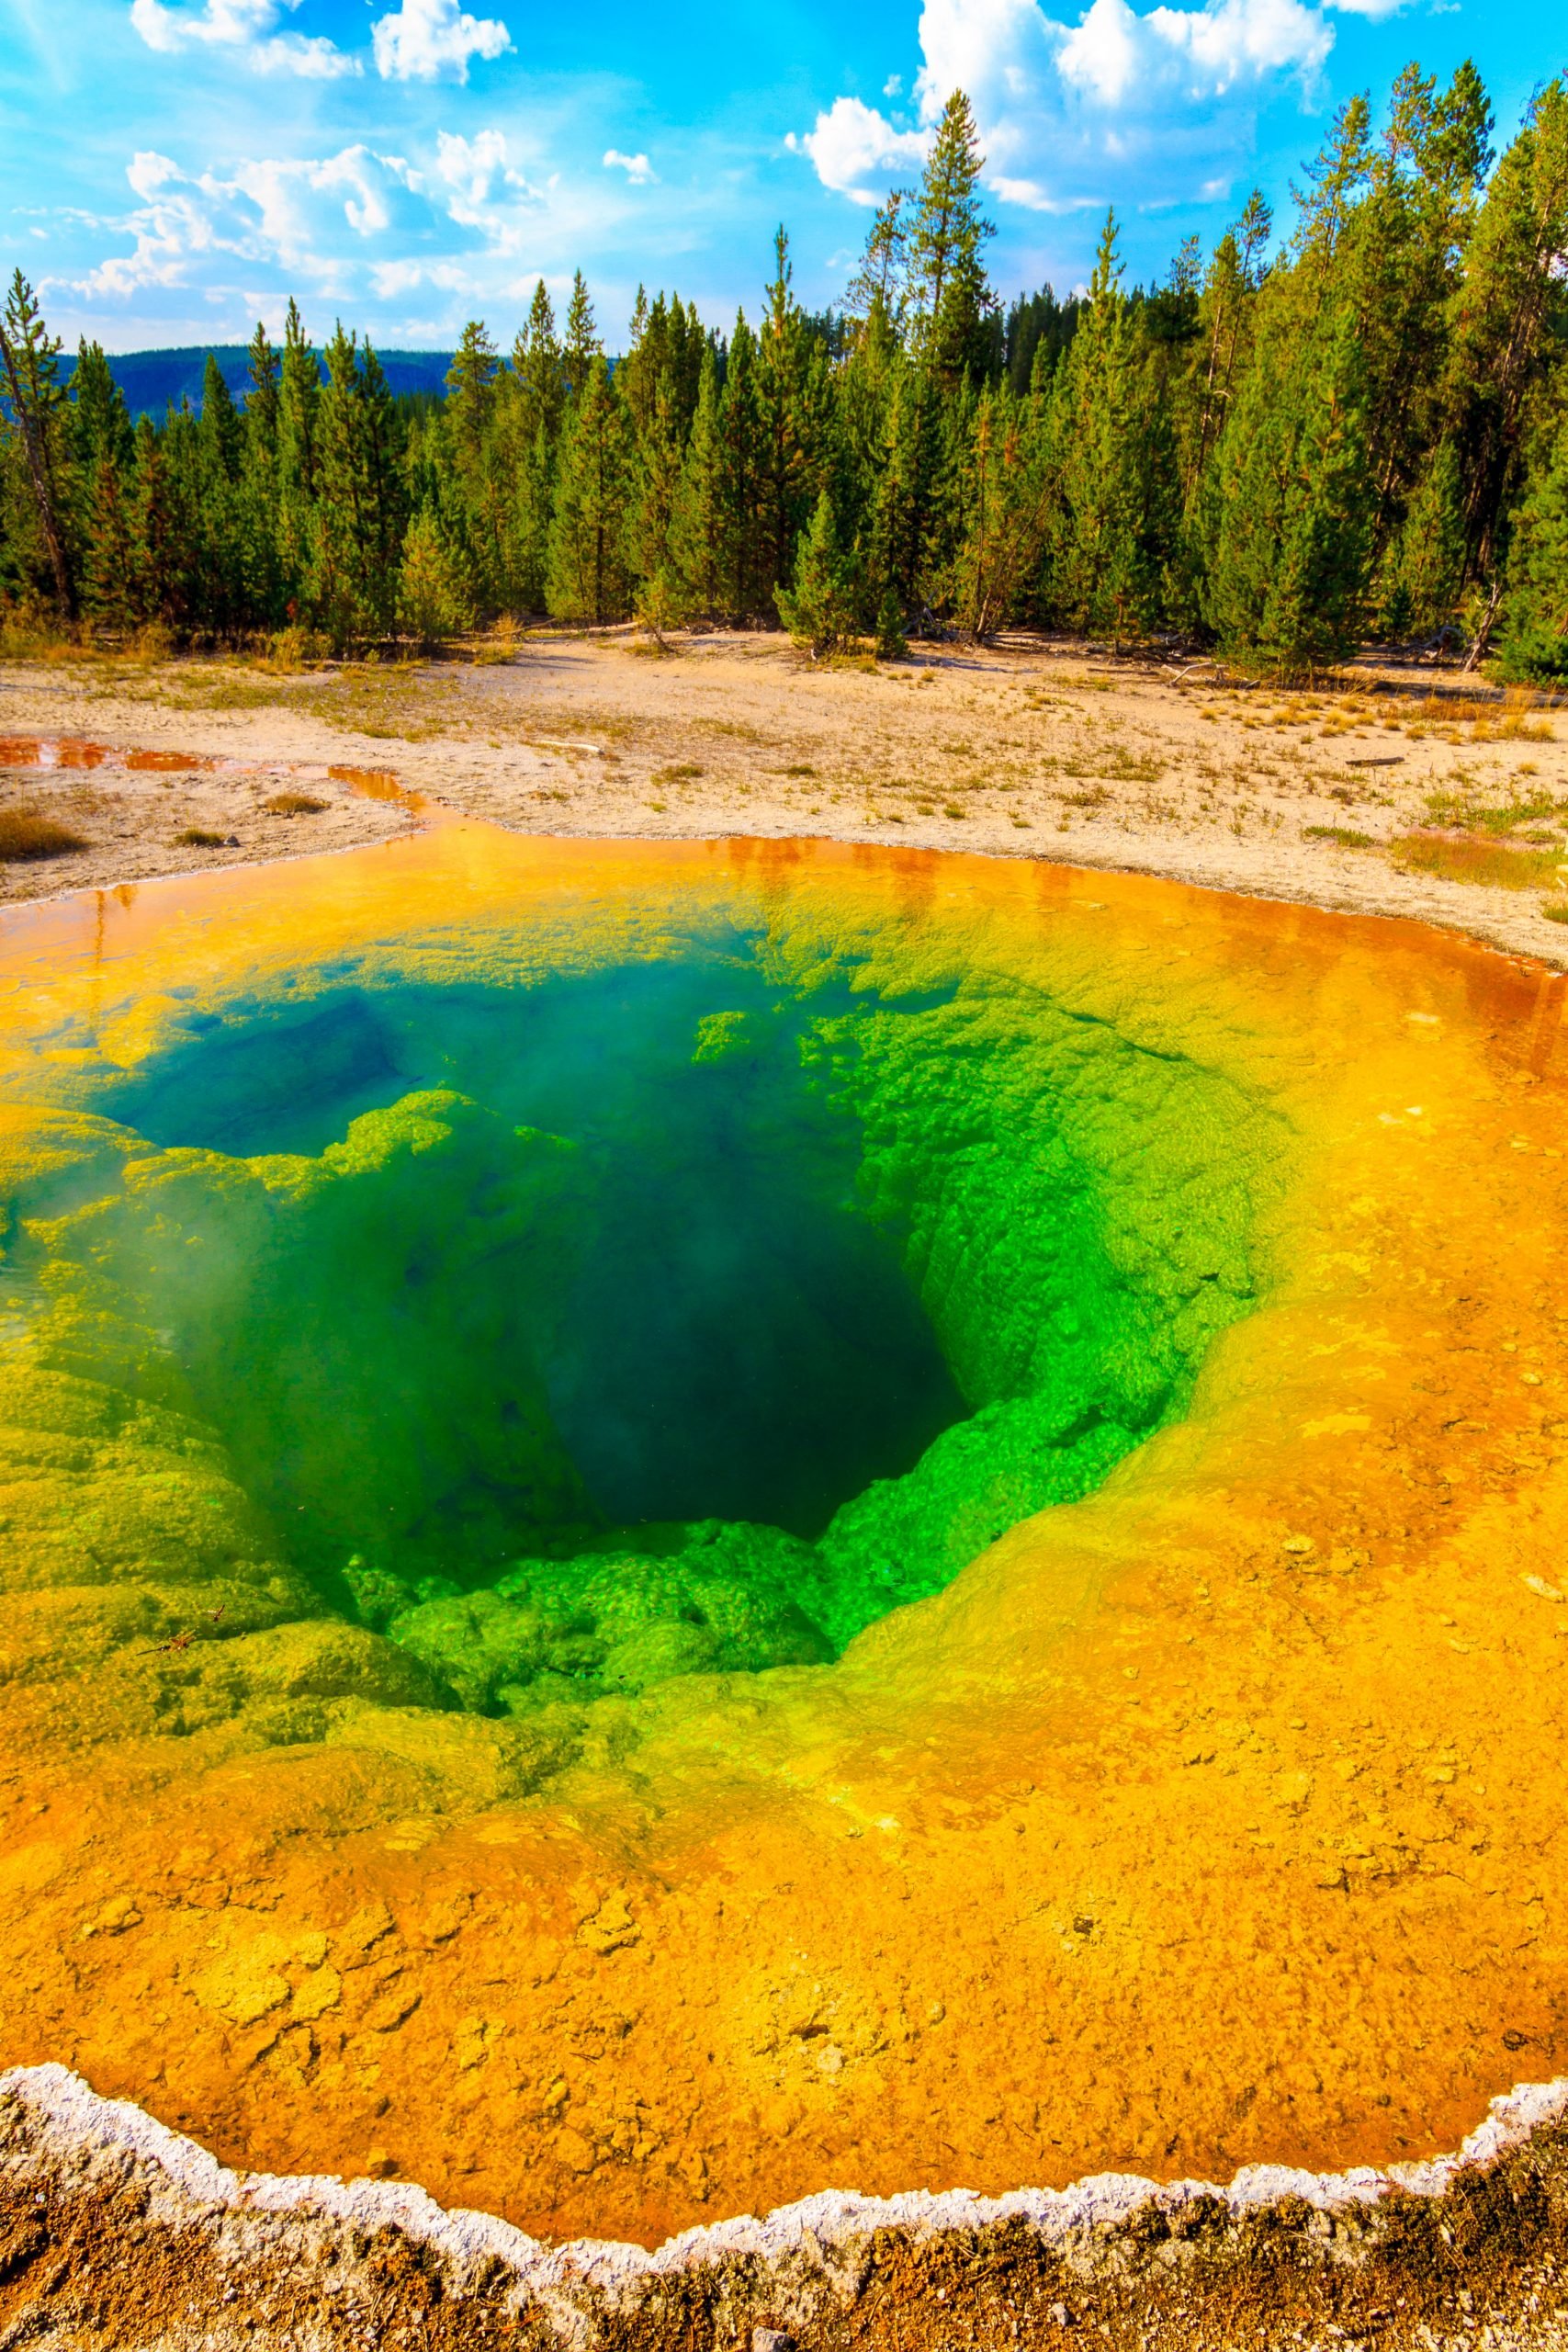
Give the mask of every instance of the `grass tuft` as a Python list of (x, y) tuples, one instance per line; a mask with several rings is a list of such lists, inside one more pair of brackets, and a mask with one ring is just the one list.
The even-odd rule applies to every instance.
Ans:
[(1360, 830), (1347, 826), (1331, 824), (1312, 824), (1303, 828), (1303, 839), (1332, 842), (1340, 847), (1357, 849), (1375, 846), (1374, 837)]
[(90, 845), (84, 837), (35, 810), (24, 808), (0, 808), (0, 862), (9, 863), (48, 859), (82, 851)]
[(287, 791), (270, 797), (264, 805), (266, 813), (287, 818), (321, 813), (330, 806), (329, 802), (312, 795), (298, 791)]
[(229, 846), (228, 837), (216, 831), (194, 826), (184, 828), (175, 837), (176, 845), (208, 848)]

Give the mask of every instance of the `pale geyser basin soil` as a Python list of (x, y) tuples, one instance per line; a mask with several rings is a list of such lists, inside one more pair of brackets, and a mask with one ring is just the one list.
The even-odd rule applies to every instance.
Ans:
[[(0, 890), (12, 899), (381, 838), (403, 820), (330, 770), (392, 767), (410, 785), (513, 829), (546, 833), (698, 837), (729, 831), (939, 846), (1168, 874), (1192, 882), (1359, 911), (1409, 914), (1559, 965), (1568, 960), (1568, 928), (1542, 911), (1568, 896), (1540, 844), (1562, 843), (1568, 797), (1568, 717), (1448, 672), (1359, 663), (1317, 691), (1228, 683), (1211, 666), (1123, 662), (1081, 648), (915, 649), (906, 662), (832, 668), (813, 664), (765, 632), (676, 638), (662, 660), (628, 630), (587, 636), (551, 631), (480, 645), (478, 658), (326, 667), (288, 677), (221, 660), (0, 665), (0, 733), (201, 755), (220, 770), (40, 772), (0, 752), (0, 799), (53, 813), (88, 842), (76, 856), (0, 869)], [(1388, 845), (1411, 829), (1464, 830), (1464, 811), (1558, 803), (1518, 832), (1544, 871), (1536, 886), (1512, 889), (1416, 870)], [(265, 804), (299, 788), (329, 804), (319, 815), (277, 816)], [(223, 845), (182, 844), (193, 825)]]
[[(536, 841), (440, 813), (425, 831), (358, 850), (15, 908), (0, 922), (0, 1086), (9, 1237), (5, 1358), (2, 2064), (62, 2063), (245, 2168), (401, 2177), (542, 2235), (636, 2239), (817, 2192), (1057, 2187), (1099, 2170), (1226, 2180), (1244, 2163), (1384, 2166), (1458, 2146), (1495, 2094), (1562, 2065), (1568, 1373), (1561, 1261), (1568, 1055), (1562, 976), (1430, 929), (1062, 866), (807, 842)], [(555, 1685), (485, 1713), (434, 1694), (417, 1657), (314, 1595), (172, 1351), (195, 1185), (265, 1205), (394, 1165), (440, 1174), (461, 1121), (450, 1093), (310, 1158), (240, 1162), (168, 1133), (156, 1144), (94, 1107), (267, 992), (488, 975), (526, 990), (547, 971), (668, 967), (679, 938), (735, 931), (805, 997), (833, 980), (825, 1050), (867, 989), (916, 1022), (974, 1014), (974, 1040), (1054, 1037), (1069, 1159), (1095, 1187), (1111, 1276), (1188, 1316), (1216, 1281), (1232, 1295), (1172, 1407), (1081, 1501), (1024, 1517), (933, 1594), (867, 1624), (835, 1663), (685, 1674), (577, 1701)], [(957, 1134), (931, 1262), (953, 1297), (1008, 1305), (1012, 1226), (979, 1222), (985, 1172), (1055, 1100), (1002, 1095)], [(1175, 1206), (1157, 1230), (1130, 1222), (1148, 1159)], [(955, 1084), (986, 1063), (943, 1049)]]

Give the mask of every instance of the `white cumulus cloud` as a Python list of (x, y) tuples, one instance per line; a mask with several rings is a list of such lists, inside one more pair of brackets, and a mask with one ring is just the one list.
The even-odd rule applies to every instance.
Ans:
[(882, 114), (857, 98), (842, 96), (818, 116), (813, 130), (797, 138), (793, 132), (786, 136), (786, 148), (807, 154), (824, 186), (865, 206), (874, 205), (891, 182), (919, 169), (931, 144), (928, 130), (898, 130)]
[(420, 192), (419, 177), (403, 159), (356, 144), (318, 160), (243, 160), (228, 173), (188, 173), (157, 151), (138, 152), (126, 172), (137, 206), (118, 226), (133, 240), (130, 253), (107, 257), (74, 288), (86, 298), (127, 298), (141, 288), (184, 286), (214, 255), (279, 266), (329, 296), (351, 288), (354, 276), (336, 249), (345, 227), (360, 243), (428, 229), (431, 207)]
[(170, 6), (163, 0), (133, 0), (130, 13), (133, 28), (152, 50), (170, 55), (192, 44), (235, 50), (251, 70), (315, 79), (330, 79), (360, 74), (359, 61), (344, 53), (327, 38), (276, 30), (281, 9), (297, 7), (299, 0), (207, 0), (199, 8)]
[(604, 167), (624, 169), (630, 184), (637, 186), (651, 185), (657, 180), (657, 175), (652, 171), (648, 155), (643, 153), (629, 155), (613, 147), (605, 151), (603, 159)]
[(914, 84), (915, 121), (900, 123), (858, 99), (842, 96), (818, 115), (812, 130), (785, 142), (808, 156), (824, 186), (867, 205), (918, 168), (947, 97), (961, 87), (971, 99), (987, 157), (986, 183), (1001, 199), (1048, 213), (1148, 197), (1172, 198), (1227, 182), (1249, 150), (1257, 108), (1285, 89), (1310, 95), (1334, 45), (1333, 6), (1372, 17), (1393, 14), (1405, 0), (1202, 0), (1202, 6), (1135, 7), (1130, 0), (1092, 0), (1074, 24), (1057, 20), (1039, 0), (925, 0), (918, 28), (922, 62)]
[(400, 8), (378, 19), (371, 31), (378, 72), (386, 79), (434, 81), (449, 76), (466, 84), (473, 57), (493, 60), (513, 47), (510, 31), (500, 19), (478, 18), (461, 10), (457, 0), (402, 0)]
[(517, 260), (531, 255), (558, 231), (567, 235), (579, 207), (550, 180), (541, 188), (516, 167), (505, 134), (492, 126), (468, 136), (438, 130), (434, 148), (412, 159), (356, 141), (332, 153), (305, 158), (244, 157), (220, 170), (189, 171), (154, 149), (137, 153), (126, 169), (135, 205), (118, 220), (93, 223), (129, 242), (129, 250), (109, 254), (87, 277), (60, 281), (90, 300), (129, 301), (141, 289), (193, 287), (210, 276), (252, 287), (259, 271), (317, 299), (353, 302), (367, 283), (381, 301), (420, 288), (455, 294), (487, 283), (512, 295)]

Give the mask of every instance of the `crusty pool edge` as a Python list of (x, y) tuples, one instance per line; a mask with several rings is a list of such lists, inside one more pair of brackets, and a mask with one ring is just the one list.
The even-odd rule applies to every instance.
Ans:
[(1265, 2164), (1244, 2168), (1227, 2187), (1101, 2174), (1060, 2191), (1024, 2188), (990, 2199), (962, 2190), (870, 2199), (829, 2188), (759, 2220), (747, 2216), (684, 2232), (657, 2250), (593, 2239), (547, 2245), (491, 2215), (445, 2209), (409, 2183), (236, 2173), (130, 2102), (105, 2100), (63, 2065), (39, 2064), (0, 2077), (0, 2345), (219, 2352), (265, 2340), (271, 2352), (330, 2352), (364, 2346), (647, 2352), (712, 2345), (719, 2352), (829, 2351), (844, 2346), (1003, 2346), (1083, 2337), (1123, 2346), (1568, 2346), (1568, 2078), (1499, 2096), (1458, 2154), (1410, 2165), (1319, 2175)]

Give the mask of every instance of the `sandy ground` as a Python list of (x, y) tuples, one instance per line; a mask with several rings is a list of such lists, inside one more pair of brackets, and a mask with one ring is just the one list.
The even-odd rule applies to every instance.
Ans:
[[(813, 666), (775, 634), (714, 635), (681, 640), (662, 658), (627, 632), (498, 639), (444, 662), (340, 666), (276, 676), (261, 666), (212, 659), (152, 663), (99, 660), (0, 665), (0, 802), (53, 815), (86, 840), (81, 853), (0, 868), (0, 897), (12, 900), (382, 839), (412, 821), (407, 803), (377, 796), (392, 780), (515, 831), (596, 836), (809, 835), (1020, 855), (1169, 875), (1205, 886), (1439, 923), (1551, 964), (1568, 964), (1568, 926), (1544, 910), (1568, 907), (1568, 718), (1451, 674), (1358, 666), (1324, 691), (1289, 692), (1051, 644), (920, 650), (896, 665)], [(1401, 837), (1436, 828), (1443, 840), (1506, 841), (1533, 857), (1511, 888), (1413, 868)], [(318, 812), (276, 813), (266, 804), (289, 791), (325, 802)]]

